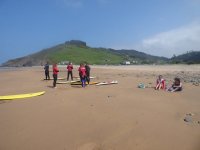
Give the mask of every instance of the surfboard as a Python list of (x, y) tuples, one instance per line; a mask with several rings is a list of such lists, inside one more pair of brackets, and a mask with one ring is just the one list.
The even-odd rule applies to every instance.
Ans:
[(57, 84), (67, 84), (72, 83), (81, 82), (79, 80), (77, 81), (58, 81)]
[(98, 85), (96, 86), (104, 85), (117, 84), (118, 84), (118, 81), (112, 81), (110, 82), (101, 82), (95, 85)]
[[(72, 85), (81, 85), (83, 84), (79, 81), (80, 82), (72, 83), (70, 84)], [(90, 82), (89, 85), (94, 85), (100, 83), (98, 82)], [(86, 84), (87, 85), (88, 85), (87, 81)]]
[(32, 93), (22, 94), (14, 95), (0, 96), (0, 100), (11, 100), (24, 98), (28, 98), (42, 95), (46, 92), (44, 91), (40, 92)]
[[(95, 79), (96, 77), (91, 76), (90, 79)], [(77, 76), (73, 77), (77, 79), (80, 80), (80, 77), (75, 77)]]
[[(57, 80), (65, 80), (67, 78), (57, 78)], [(53, 80), (55, 79), (51, 78), (49, 80)], [(48, 78), (47, 80), (45, 79), (43, 80), (49, 81), (48, 80)]]

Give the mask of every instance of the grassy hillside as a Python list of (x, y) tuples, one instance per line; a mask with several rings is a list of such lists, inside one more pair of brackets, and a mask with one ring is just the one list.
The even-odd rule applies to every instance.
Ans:
[(62, 44), (57, 45), (53, 47), (45, 49), (33, 54), (23, 57), (11, 60), (10, 60), (2, 65), (5, 66), (25, 66), (44, 65), (47, 61), (52, 64), (56, 62), (57, 63), (70, 61), (74, 63), (75, 64), (79, 64), (82, 62), (88, 62), (89, 64), (106, 65), (104, 64), (113, 65), (117, 65), (121, 64), (125, 61), (130, 61), (131, 63), (144, 64), (160, 63), (165, 63), (169, 60), (167, 58), (154, 56), (133, 50), (118, 50), (102, 48), (92, 48), (87, 46), (85, 42), (73, 40), (74, 41), (68, 41)]
[(114, 53), (118, 53), (125, 56), (125, 59), (131, 61), (136, 61), (140, 64), (154, 64), (152, 63), (160, 64), (167, 63), (169, 59), (164, 57), (153, 56), (145, 53), (134, 50), (113, 50)]
[(54, 62), (67, 61), (71, 61), (76, 64), (79, 64), (80, 62), (84, 62), (86, 61), (91, 64), (120, 64), (123, 60), (124, 59), (123, 56), (111, 53), (111, 52), (101, 50), (93, 48), (85, 47), (80, 47), (73, 45), (68, 45), (70, 46), (63, 47), (60, 49), (54, 52), (48, 54), (48, 58), (52, 61)]
[(200, 51), (193, 51), (189, 52), (185, 53), (187, 54), (178, 55), (180, 56), (175, 56), (171, 58), (171, 63), (175, 63), (176, 64), (180, 63), (189, 64), (200, 64)]

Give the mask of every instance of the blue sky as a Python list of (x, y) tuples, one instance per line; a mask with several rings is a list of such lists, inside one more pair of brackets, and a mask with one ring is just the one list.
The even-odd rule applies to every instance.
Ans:
[(120, 49), (134, 49), (154, 55), (170, 57), (174, 54), (180, 54), (190, 50), (200, 50), (200, 0), (117, 0), (0, 0), (0, 63), (7, 61), (7, 60), (27, 55), (69, 40), (76, 39), (85, 41), (89, 46), (96, 47), (102, 47)]

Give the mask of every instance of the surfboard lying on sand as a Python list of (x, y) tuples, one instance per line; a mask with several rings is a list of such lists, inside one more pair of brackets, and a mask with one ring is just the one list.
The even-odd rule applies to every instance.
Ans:
[[(71, 85), (82, 85), (82, 82), (78, 81), (80, 82), (71, 83)], [(98, 82), (90, 82), (89, 85), (94, 85), (100, 83)], [(88, 85), (87, 81), (86, 84), (87, 85)]]
[(40, 92), (32, 93), (22, 94), (14, 95), (0, 96), (0, 100), (11, 100), (23, 98), (28, 98), (42, 95), (46, 92), (44, 91)]
[[(57, 80), (65, 80), (66, 78), (57, 78)], [(55, 80), (53, 78), (50, 78), (49, 80)], [(46, 79), (43, 79), (46, 80)], [(47, 79), (48, 80), (48, 79)]]
[(58, 81), (57, 84), (67, 84), (72, 83), (81, 82), (79, 80), (77, 81)]
[[(73, 77), (75, 78), (79, 80), (80, 80), (80, 77)], [(93, 79), (97, 77), (92, 77), (91, 75), (90, 79)]]
[(113, 81), (109, 82), (101, 82), (95, 85), (98, 85), (96, 86), (103, 85), (107, 85), (114, 84), (118, 84), (118, 81)]

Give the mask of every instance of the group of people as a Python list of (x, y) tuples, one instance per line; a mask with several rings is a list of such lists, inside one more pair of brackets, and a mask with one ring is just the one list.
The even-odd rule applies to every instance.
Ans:
[[(59, 70), (58, 69), (57, 64), (53, 64), (53, 87), (56, 88), (56, 84)], [(45, 73), (45, 80), (50, 80), (49, 71), (49, 63), (47, 62), (44, 67)]]
[[(81, 63), (78, 69), (79, 73), (80, 80), (82, 84), (82, 87), (85, 87), (86, 85), (86, 81), (89, 85), (90, 81), (90, 71), (91, 69), (88, 63), (82, 64), (84, 63)], [(73, 81), (73, 66), (71, 62), (70, 62), (67, 67), (67, 73), (68, 71), (67, 76), (67, 81), (69, 80), (69, 76), (71, 76), (71, 80)]]
[(182, 84), (180, 80), (180, 78), (176, 77), (175, 79), (174, 77), (174, 81), (173, 84), (169, 87), (167, 89), (166, 85), (165, 80), (162, 75), (159, 75), (157, 80), (156, 81), (156, 85), (155, 90), (160, 90), (161, 89), (172, 92), (181, 91), (182, 91)]
[[(166, 84), (166, 82), (162, 75), (159, 75), (156, 81), (156, 83), (155, 90), (159, 90), (161, 89), (172, 92), (181, 91), (182, 91), (182, 84), (179, 77), (174, 78), (174, 80), (173, 84), (169, 87), (167, 89)], [(90, 81), (90, 71), (91, 69), (87, 62), (86, 64), (81, 63), (78, 69), (80, 79), (82, 87), (85, 87), (86, 85), (86, 81), (89, 85)], [(53, 87), (56, 88), (57, 77), (58, 75), (59, 70), (58, 69), (57, 64), (54, 64), (53, 67)], [(67, 80), (68, 82), (70, 75), (73, 82), (73, 65), (70, 61), (69, 64), (67, 66)], [(49, 71), (49, 66), (48, 61), (47, 63), (44, 67), (46, 80), (50, 80)]]
[(86, 85), (86, 81), (89, 85), (90, 81), (90, 70), (91, 68), (90, 67), (86, 62), (85, 66), (82, 62), (82, 64), (80, 64), (79, 70), (78, 68), (80, 80), (82, 84), (82, 87), (85, 87)]
[[(78, 67), (79, 75), (82, 87), (85, 87), (86, 85), (86, 81), (89, 85), (90, 81), (90, 71), (91, 69), (88, 63), (82, 64), (84, 63), (81, 63), (79, 69)], [(57, 64), (53, 64), (53, 87), (56, 88), (56, 83), (58, 78), (58, 74), (59, 70), (58, 69)], [(73, 80), (73, 68), (74, 70), (72, 62), (68, 62), (70, 63), (68, 64), (66, 70), (67, 68), (67, 80), (68, 82), (70, 75), (71, 77), (72, 82)], [(49, 63), (47, 62), (44, 67), (45, 73), (45, 78), (46, 80), (50, 80), (49, 71)]]

